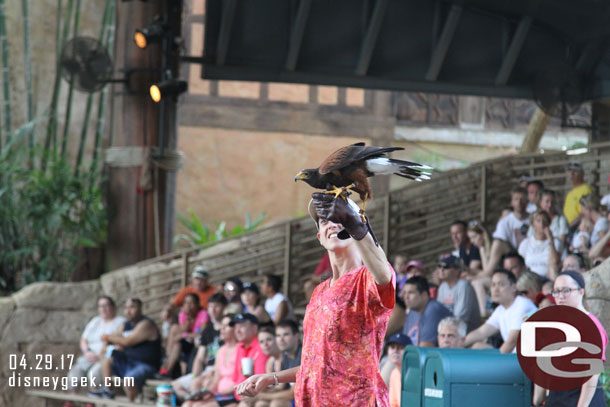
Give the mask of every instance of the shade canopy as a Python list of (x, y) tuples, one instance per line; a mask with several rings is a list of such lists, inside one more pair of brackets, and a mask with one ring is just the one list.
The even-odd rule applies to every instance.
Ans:
[(606, 0), (474, 0), (464, 1), (401, 0), (207, 0), (202, 77), (208, 79), (246, 80), (269, 82), (290, 82), (393, 90), (522, 98), (534, 98), (534, 91), (540, 82), (555, 75), (578, 87), (584, 101), (610, 96), (610, 57), (608, 43), (610, 36), (610, 2)]

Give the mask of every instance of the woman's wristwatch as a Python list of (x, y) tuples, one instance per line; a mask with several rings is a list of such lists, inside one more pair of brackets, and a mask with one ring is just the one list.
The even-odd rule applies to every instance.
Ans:
[(273, 374), (274, 382), (274, 386), (278, 386), (280, 384), (278, 378), (277, 373), (274, 372)]

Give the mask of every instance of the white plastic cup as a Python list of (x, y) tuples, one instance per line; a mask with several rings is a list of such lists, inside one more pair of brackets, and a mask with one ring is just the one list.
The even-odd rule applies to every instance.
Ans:
[(241, 359), (241, 366), (242, 372), (246, 377), (251, 376), (254, 372), (254, 360), (251, 358), (246, 357)]

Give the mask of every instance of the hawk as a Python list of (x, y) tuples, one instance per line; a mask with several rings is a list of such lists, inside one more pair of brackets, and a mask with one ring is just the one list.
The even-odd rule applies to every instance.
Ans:
[(388, 158), (387, 153), (405, 149), (400, 147), (384, 147), (366, 146), (364, 142), (360, 142), (339, 149), (327, 157), (318, 168), (301, 170), (294, 178), (295, 182), (301, 180), (315, 188), (324, 189), (329, 193), (334, 193), (335, 197), (340, 196), (345, 192), (350, 189), (358, 193), (363, 202), (363, 214), (368, 199), (373, 198), (368, 177), (384, 174), (393, 174), (416, 181), (429, 180), (431, 167), (412, 162)]

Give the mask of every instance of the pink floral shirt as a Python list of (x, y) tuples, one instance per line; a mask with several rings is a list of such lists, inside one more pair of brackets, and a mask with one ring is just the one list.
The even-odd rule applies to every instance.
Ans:
[(392, 282), (379, 287), (364, 265), (342, 276), (330, 287), (330, 279), (317, 286), (307, 307), (303, 324), (304, 340), (302, 351), (302, 362), (297, 374), (295, 389), (295, 402), (297, 407), (319, 407), (323, 406), (342, 407), (389, 407), (388, 390), (380, 374), (379, 361), (389, 318), (395, 303), (395, 274), (392, 269)]

